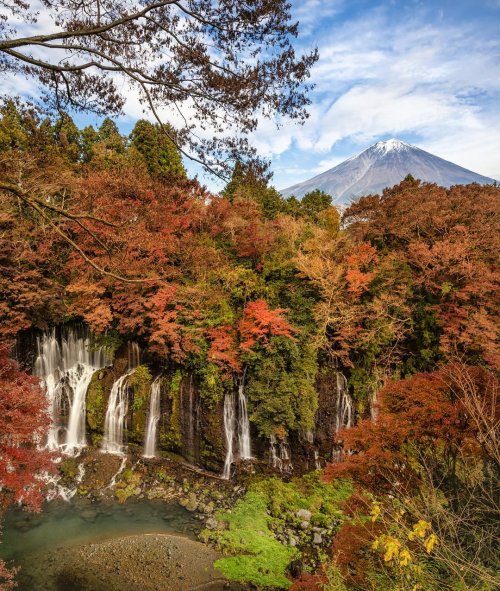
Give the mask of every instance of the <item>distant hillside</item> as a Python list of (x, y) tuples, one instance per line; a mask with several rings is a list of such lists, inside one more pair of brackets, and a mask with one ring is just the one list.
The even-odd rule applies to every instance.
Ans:
[(377, 143), (355, 156), (350, 158), (333, 168), (310, 179), (282, 190), (281, 194), (285, 197), (293, 195), (300, 198), (314, 189), (320, 189), (332, 195), (335, 203), (346, 204), (353, 198), (370, 193), (381, 193), (384, 188), (393, 186), (410, 174), (419, 179), (448, 187), (452, 185), (473, 183), (486, 184), (494, 183), (494, 179), (480, 175), (397, 139), (391, 139)]

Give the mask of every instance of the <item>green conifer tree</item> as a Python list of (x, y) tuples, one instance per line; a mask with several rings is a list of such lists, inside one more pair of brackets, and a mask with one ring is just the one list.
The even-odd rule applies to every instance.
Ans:
[(164, 130), (159, 126), (144, 120), (139, 120), (136, 124), (130, 136), (130, 145), (137, 150), (142, 157), (146, 165), (151, 176), (156, 177), (164, 175), (186, 178), (186, 173), (179, 150), (170, 137), (175, 137), (175, 132), (171, 126), (165, 126)]

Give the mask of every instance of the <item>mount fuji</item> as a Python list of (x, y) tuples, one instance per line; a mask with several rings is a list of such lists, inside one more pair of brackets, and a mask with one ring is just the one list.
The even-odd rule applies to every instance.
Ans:
[(293, 196), (300, 198), (310, 191), (319, 189), (333, 196), (333, 201), (338, 204), (346, 204), (356, 197), (368, 194), (379, 194), (386, 188), (397, 184), (410, 173), (414, 178), (447, 187), (457, 184), (467, 184), (471, 183), (488, 184), (494, 183), (494, 179), (480, 175), (397, 139), (377, 142), (359, 154), (346, 160), (333, 168), (310, 179), (280, 191), (283, 197)]

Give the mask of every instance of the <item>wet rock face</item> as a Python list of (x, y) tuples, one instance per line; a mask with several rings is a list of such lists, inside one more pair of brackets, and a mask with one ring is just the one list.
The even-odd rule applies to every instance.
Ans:
[[(123, 376), (134, 369), (127, 380), (125, 389), (127, 412), (123, 422), (123, 444), (138, 455), (142, 453), (150, 408), (151, 385), (156, 378), (160, 379), (160, 413), (157, 426), (155, 451), (159, 454), (171, 452), (181, 455), (188, 462), (218, 473), (222, 473), (226, 452), (223, 410), (225, 391), (216, 372), (202, 376), (182, 368), (165, 367), (165, 360), (152, 359), (134, 343), (126, 342), (116, 352), (112, 365), (96, 370), (91, 379), (85, 399), (86, 442), (99, 449), (104, 437), (106, 414), (113, 385)], [(258, 436), (250, 420), (251, 460), (239, 460), (239, 445), (235, 450), (233, 472), (250, 472), (259, 471), (276, 472), (286, 477), (316, 469), (331, 458), (333, 440), (336, 432), (337, 400), (337, 373), (334, 368), (322, 367), (318, 373), (316, 384), (318, 403), (315, 429), (307, 433), (291, 432), (285, 441), (277, 441), (276, 450), (282, 445), (287, 449), (274, 461), (269, 439)], [(66, 396), (62, 396), (61, 414), (68, 415)], [(19, 347), (33, 347), (32, 338), (29, 346), (27, 340), (20, 342)]]
[[(158, 452), (175, 452), (190, 462), (216, 472), (221, 472), (226, 450), (225, 445), (223, 415), (223, 399), (214, 398), (209, 401), (203, 398), (202, 384), (195, 374), (178, 370), (163, 370), (161, 379), (160, 412), (158, 427)], [(331, 457), (332, 445), (336, 430), (336, 405), (337, 401), (336, 372), (331, 368), (322, 368), (317, 376), (318, 407), (315, 430), (308, 433), (290, 433), (287, 444), (290, 455), (291, 474), (299, 474), (316, 469)], [(97, 444), (102, 436), (105, 416), (110, 392), (114, 382), (128, 370), (127, 358), (118, 356), (112, 367), (97, 371), (94, 375), (87, 396), (87, 426), (93, 442)], [(144, 431), (149, 409), (149, 393), (151, 382), (162, 370), (149, 368), (149, 379), (131, 381), (128, 396), (129, 407), (125, 428), (125, 444), (135, 444), (140, 448), (144, 443)], [(252, 453), (257, 461), (251, 465), (259, 464), (258, 470), (281, 472), (278, 466), (274, 466), (271, 457), (269, 440), (257, 437), (252, 431)]]
[[(189, 462), (219, 472), (224, 459), (224, 436), (222, 420), (222, 406), (218, 400), (212, 400), (209, 405), (201, 399), (199, 378), (192, 373), (179, 370), (166, 370), (140, 364), (127, 381), (127, 401), (128, 409), (124, 424), (124, 445), (137, 445), (139, 449), (144, 445), (145, 431), (149, 410), (149, 400), (152, 381), (160, 374), (160, 417), (158, 422), (157, 445), (158, 452), (174, 452), (185, 458)], [(86, 397), (86, 424), (89, 443), (99, 447), (104, 435), (105, 419), (113, 384), (129, 370), (130, 361), (128, 349), (125, 345), (118, 351), (112, 366), (96, 371), (93, 376)]]

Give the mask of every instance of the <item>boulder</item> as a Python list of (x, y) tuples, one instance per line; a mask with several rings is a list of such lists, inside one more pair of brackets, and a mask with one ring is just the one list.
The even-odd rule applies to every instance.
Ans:
[(297, 510), (296, 515), (298, 518), (308, 522), (311, 520), (312, 515), (311, 511), (310, 511), (306, 509), (301, 509)]

